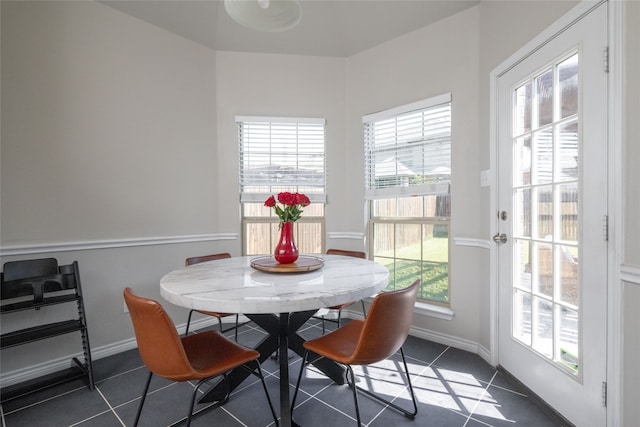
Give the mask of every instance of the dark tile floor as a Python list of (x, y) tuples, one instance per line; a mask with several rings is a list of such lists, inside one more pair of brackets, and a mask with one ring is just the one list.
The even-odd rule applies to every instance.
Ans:
[[(532, 426), (539, 427), (560, 425), (508, 382), (506, 378), (474, 354), (409, 336), (404, 348), (419, 406), (417, 418), (412, 421), (393, 410), (364, 395), (360, 394), (360, 409), (363, 423), (367, 426)], [(91, 392), (80, 382), (71, 382), (18, 399), (3, 403), (3, 427), (46, 427), (69, 426), (93, 427), (132, 426), (147, 374), (136, 349), (93, 362), (97, 388)], [(352, 426), (356, 424), (351, 390), (345, 385), (336, 385), (310, 366), (303, 378), (294, 418), (302, 426)], [(257, 378), (250, 376), (234, 393), (229, 402), (194, 419), (192, 426), (274, 426), (262, 388)], [(154, 377), (139, 425), (156, 427), (169, 425), (186, 415), (193, 385), (189, 383), (174, 383)], [(361, 384), (392, 399), (399, 405), (409, 407), (410, 399), (402, 377), (395, 370), (402, 363), (397, 354), (390, 360), (364, 369), (369, 379), (358, 377)], [(270, 359), (262, 365), (275, 407), (278, 412), (278, 362)], [(264, 336), (261, 330), (249, 324), (242, 326), (238, 342), (252, 347)], [(302, 335), (308, 339), (322, 334), (318, 322), (312, 319), (303, 329)], [(301, 358), (289, 354), (292, 391), (299, 372)]]

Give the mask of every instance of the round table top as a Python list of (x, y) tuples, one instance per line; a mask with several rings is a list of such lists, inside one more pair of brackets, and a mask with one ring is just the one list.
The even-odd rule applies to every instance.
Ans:
[(324, 261), (324, 265), (317, 270), (298, 273), (285, 273), (260, 271), (251, 267), (251, 261), (258, 256), (235, 257), (196, 264), (173, 271), (161, 278), (160, 285), (162, 297), (173, 304), (192, 309), (231, 313), (259, 314), (264, 313), (281, 313), (313, 310), (359, 300), (371, 296), (384, 289), (388, 282), (389, 272), (386, 267), (372, 261), (352, 257), (333, 255), (311, 255)]

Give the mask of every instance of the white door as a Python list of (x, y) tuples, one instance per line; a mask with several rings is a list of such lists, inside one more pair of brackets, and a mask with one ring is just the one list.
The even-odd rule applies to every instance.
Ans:
[(493, 239), (497, 241), (499, 318), (499, 364), (522, 382), (576, 426), (606, 426), (606, 409), (603, 402), (603, 384), (606, 380), (607, 241), (605, 236), (607, 208), (607, 81), (603, 55), (607, 45), (607, 7), (604, 3), (532, 51), (499, 77), (497, 83), (497, 112), (498, 234)]

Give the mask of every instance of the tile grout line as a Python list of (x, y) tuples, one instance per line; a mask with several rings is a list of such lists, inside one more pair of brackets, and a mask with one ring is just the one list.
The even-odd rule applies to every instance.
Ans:
[[(477, 400), (473, 408), (470, 410), (466, 420), (463, 426), (464, 427), (466, 426), (478, 407), (484, 396), (488, 394), (488, 390), (498, 373), (499, 372), (495, 371), (491, 379), (487, 384), (482, 393)], [(481, 421), (474, 418), (473, 418), (475, 422), (476, 421), (484, 424), (489, 425)]]
[(112, 406), (97, 386), (94, 390), (99, 393), (102, 398), (107, 405), (109, 409), (98, 413), (85, 419), (79, 421), (68, 426), (73, 427), (81, 424), (85, 422), (93, 419), (107, 413), (112, 412), (116, 418), (120, 422), (123, 427), (126, 427), (126, 425), (118, 415)]

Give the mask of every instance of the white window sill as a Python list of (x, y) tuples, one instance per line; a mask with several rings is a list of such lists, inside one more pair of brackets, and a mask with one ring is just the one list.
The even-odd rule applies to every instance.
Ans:
[(452, 320), (455, 316), (455, 312), (449, 308), (427, 303), (420, 302), (416, 302), (414, 312), (416, 314), (432, 317), (445, 320)]

